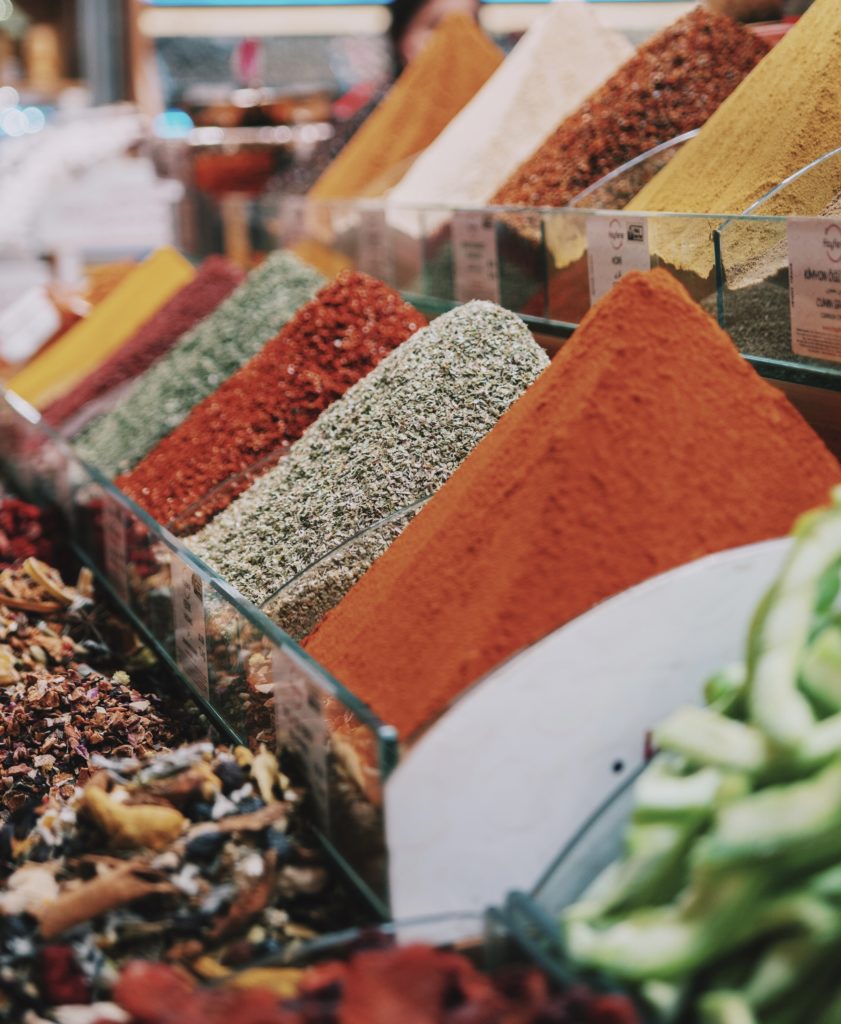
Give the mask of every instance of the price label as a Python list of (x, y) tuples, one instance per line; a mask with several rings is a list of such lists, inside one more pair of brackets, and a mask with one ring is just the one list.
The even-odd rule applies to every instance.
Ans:
[(323, 713), (320, 690), (307, 676), (306, 672), (289, 651), (275, 646), (272, 651), (272, 666), (276, 731), (278, 746), (284, 747), (299, 756), (305, 774), (307, 786), (323, 828), (327, 827), (329, 815), (327, 756), (328, 733)]
[(210, 690), (203, 588), (202, 577), (173, 552), (171, 558), (171, 584), (173, 604), (175, 639), (175, 658), (179, 669), (202, 697), (209, 699)]
[(283, 202), (281, 218), (282, 232), (282, 242), (285, 247), (290, 247), (306, 236), (307, 214), (307, 201), (305, 196), (286, 196)]
[(457, 211), (453, 214), (452, 229), (452, 240), (454, 264), (454, 292), (457, 302), (466, 302), (476, 298), (500, 303), (500, 279), (495, 224), (493, 216), (481, 210), (473, 211)]
[(104, 562), (108, 579), (117, 594), (123, 602), (128, 603), (129, 599), (128, 572), (128, 547), (125, 510), (116, 500), (106, 494), (103, 499), (102, 521)]
[(384, 208), (372, 209), (362, 208), (360, 214), (358, 240), (357, 263), (359, 269), (387, 283), (391, 283), (393, 279), (392, 266), (391, 239)]
[(590, 300), (592, 305), (606, 293), (626, 274), (634, 270), (646, 271), (651, 269), (647, 221), (643, 218), (620, 215), (611, 217), (590, 216), (587, 222), (587, 233)]
[(60, 316), (56, 308), (50, 300), (45, 287), (39, 286), (26, 291), (10, 305), (0, 312), (0, 358), (11, 364), (19, 363), (33, 356), (61, 326)]
[(788, 221), (789, 289), (792, 351), (796, 354), (841, 363), (841, 221), (824, 218), (818, 219), (803, 219), (793, 218)]

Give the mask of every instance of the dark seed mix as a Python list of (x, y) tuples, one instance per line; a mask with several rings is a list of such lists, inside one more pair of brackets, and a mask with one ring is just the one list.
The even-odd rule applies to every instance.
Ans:
[(141, 376), (117, 408), (89, 425), (75, 443), (79, 455), (111, 477), (131, 469), (155, 444), (179, 425), (196, 405), (214, 391), (260, 349), (325, 282), (322, 276), (289, 253), (277, 252), (272, 254), (208, 317), (180, 338), (176, 345)]
[[(179, 526), (178, 532), (192, 532), (227, 505), (252, 482), (246, 475), (238, 484), (208, 493), (229, 478), (299, 438), (318, 415), (397, 346), (427, 322), (425, 318), (387, 285), (362, 273), (345, 271), (298, 311), (273, 340), (206, 399), (132, 471), (117, 480), (118, 485), (162, 524), (176, 520), (208, 494), (195, 513)], [(271, 460), (264, 461), (264, 470), (271, 468)]]
[(654, 146), (703, 125), (767, 51), (767, 45), (731, 19), (698, 7), (652, 38), (554, 132), (493, 197), (493, 205), (562, 206), (599, 178)]
[(133, 337), (92, 374), (87, 377), (74, 389), (47, 407), (43, 414), (49, 423), (58, 427), (87, 405), (100, 399), (114, 388), (139, 376), (172, 347), (184, 333), (211, 313), (242, 281), (243, 273), (223, 257), (211, 255), (202, 265), (193, 281), (182, 289), (139, 329)]

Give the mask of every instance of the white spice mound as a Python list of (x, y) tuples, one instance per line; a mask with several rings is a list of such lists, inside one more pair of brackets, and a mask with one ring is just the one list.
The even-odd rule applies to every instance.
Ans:
[[(485, 204), (522, 163), (545, 141), (546, 137), (634, 52), (626, 38), (601, 26), (590, 5), (580, 2), (556, 2), (535, 21), (492, 77), (416, 161), (389, 196), (389, 203)], [(400, 217), (395, 211), (395, 225)]]
[[(344, 541), (436, 491), (509, 407), (549, 363), (546, 355), (517, 316), (489, 302), (473, 301), (442, 316), (407, 340), (325, 411), (291, 448), (287, 457), (186, 543), (254, 603), (263, 604), (272, 594)], [(342, 567), (342, 583), (337, 582), (336, 565), (324, 566), (324, 611), (336, 603), (359, 575), (383, 552), (400, 529), (396, 526), (350, 548), (356, 565)], [(310, 610), (320, 583), (311, 579), (306, 586)], [(309, 611), (309, 623), (298, 622), (293, 631), (301, 636), (317, 612)]]

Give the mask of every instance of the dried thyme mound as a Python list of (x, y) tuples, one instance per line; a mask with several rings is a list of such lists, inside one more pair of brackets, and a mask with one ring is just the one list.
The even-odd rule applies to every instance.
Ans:
[[(276, 590), (347, 539), (436, 491), (549, 361), (517, 316), (488, 302), (472, 302), (441, 317), (406, 341), (318, 418), (279, 465), (263, 477), (190, 542), (192, 549), (256, 603), (264, 603)], [(358, 576), (388, 545), (388, 536), (379, 543), (358, 548), (358, 563), (347, 578)], [(332, 605), (340, 595), (328, 568), (322, 589)]]
[(160, 440), (183, 421), (190, 411), (262, 348), (303, 303), (311, 299), (325, 279), (290, 253), (280, 252), (270, 255), (213, 314), (184, 335), (170, 352), (143, 374), (117, 409), (92, 423), (74, 443), (79, 455), (110, 476), (129, 470)]

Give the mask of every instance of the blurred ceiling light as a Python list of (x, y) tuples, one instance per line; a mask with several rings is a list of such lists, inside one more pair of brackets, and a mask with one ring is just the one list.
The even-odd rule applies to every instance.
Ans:
[(0, 0), (0, 22), (6, 21), (11, 17), (14, 12), (14, 6), (11, 0)]
[(8, 108), (17, 106), (20, 98), (17, 90), (10, 86), (4, 86), (0, 88), (0, 112)]

